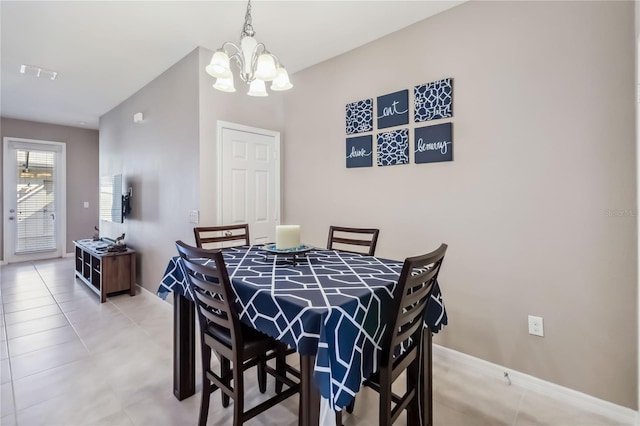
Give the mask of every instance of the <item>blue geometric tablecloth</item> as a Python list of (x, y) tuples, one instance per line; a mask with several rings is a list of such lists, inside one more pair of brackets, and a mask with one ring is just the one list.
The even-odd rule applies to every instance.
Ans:
[[(328, 399), (331, 408), (341, 408), (349, 404), (366, 378), (376, 369), (379, 346), (389, 314), (393, 292), (403, 266), (402, 262), (331, 250), (318, 249), (310, 252), (294, 265), (279, 255), (268, 254), (259, 246), (224, 248), (223, 253), (230, 278), (237, 297), (236, 302), (242, 321), (263, 332), (294, 347), (302, 355), (316, 355), (314, 378), (322, 396)], [(173, 290), (193, 300), (181, 259), (177, 255), (169, 263), (157, 293), (163, 299)], [(432, 332), (437, 332), (448, 322), (439, 287), (435, 285), (425, 320)]]

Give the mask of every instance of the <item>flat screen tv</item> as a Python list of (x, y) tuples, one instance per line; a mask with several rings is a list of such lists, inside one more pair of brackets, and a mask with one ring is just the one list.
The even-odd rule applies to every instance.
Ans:
[(129, 201), (130, 197), (129, 193), (123, 194), (122, 174), (115, 174), (117, 175), (102, 176), (100, 180), (100, 197), (99, 204), (100, 220), (118, 223), (122, 223), (124, 218), (130, 212), (130, 205)]

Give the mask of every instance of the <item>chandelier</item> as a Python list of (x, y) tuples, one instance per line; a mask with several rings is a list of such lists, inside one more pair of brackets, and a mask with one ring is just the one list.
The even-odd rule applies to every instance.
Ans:
[(283, 91), (292, 88), (287, 71), (276, 56), (267, 50), (266, 46), (262, 43), (258, 43), (254, 37), (255, 33), (252, 26), (251, 9), (251, 0), (249, 0), (247, 6), (244, 25), (242, 29), (239, 46), (231, 42), (225, 42), (213, 55), (210, 63), (206, 68), (206, 72), (217, 79), (213, 87), (218, 90), (226, 92), (235, 92), (234, 80), (230, 65), (232, 58), (240, 70), (239, 75), (242, 81), (250, 85), (247, 94), (251, 96), (268, 96), (265, 83), (271, 80), (271, 91)]

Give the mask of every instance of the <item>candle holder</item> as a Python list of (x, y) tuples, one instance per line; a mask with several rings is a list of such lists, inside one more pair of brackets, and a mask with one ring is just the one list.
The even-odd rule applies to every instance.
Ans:
[(286, 263), (290, 263), (294, 266), (296, 266), (300, 260), (309, 261), (305, 254), (314, 249), (314, 247), (306, 245), (300, 245), (299, 247), (284, 249), (278, 249), (275, 244), (265, 244), (262, 248), (265, 252), (265, 261), (269, 259), (269, 255), (282, 256), (283, 261)]

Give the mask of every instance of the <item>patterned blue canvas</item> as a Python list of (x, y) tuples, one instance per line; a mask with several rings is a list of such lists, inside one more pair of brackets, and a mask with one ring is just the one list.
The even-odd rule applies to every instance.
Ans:
[(373, 98), (351, 103), (346, 105), (346, 135), (361, 133), (373, 130)]
[(408, 124), (409, 122), (409, 111), (408, 90), (405, 90), (377, 97), (377, 125), (378, 129), (386, 128)]
[(346, 168), (367, 167), (371, 167), (372, 165), (373, 154), (372, 145), (372, 135), (366, 135), (346, 139)]
[(420, 122), (443, 118), (452, 117), (452, 103), (453, 91), (451, 78), (441, 80), (414, 87), (414, 96), (415, 100), (414, 111), (414, 122)]
[(439, 124), (415, 129), (414, 141), (415, 147), (415, 163), (425, 163), (449, 161), (453, 160), (452, 123)]
[(408, 139), (409, 133), (408, 129), (401, 129), (377, 134), (377, 165), (382, 166), (402, 164), (408, 164), (409, 146)]

